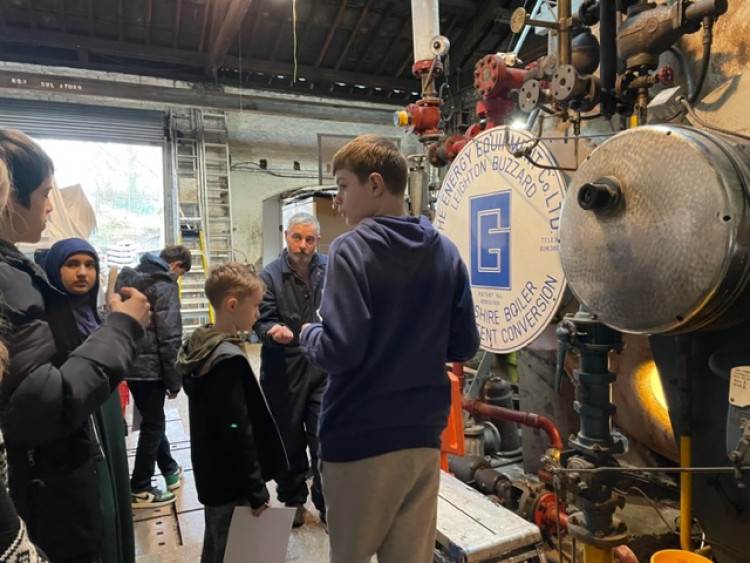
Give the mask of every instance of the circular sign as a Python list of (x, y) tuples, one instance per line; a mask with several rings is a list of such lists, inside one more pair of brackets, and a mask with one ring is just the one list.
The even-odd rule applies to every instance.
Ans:
[[(469, 271), (476, 318), (483, 350), (498, 353), (509, 353), (523, 348), (539, 336), (555, 313), (565, 287), (565, 280), (559, 258), (559, 219), (567, 182), (561, 172), (550, 168), (557, 165), (548, 149), (528, 132), (499, 127), (481, 133), (468, 142), (451, 164), (439, 192), (434, 223), (436, 228), (455, 243)], [(529, 157), (537, 166), (516, 152), (529, 149)]]

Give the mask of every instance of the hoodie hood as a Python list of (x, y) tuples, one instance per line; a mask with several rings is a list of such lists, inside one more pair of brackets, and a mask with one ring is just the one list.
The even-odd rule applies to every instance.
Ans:
[(426, 217), (422, 216), (417, 217), (407, 216), (377, 216), (362, 220), (357, 227), (356, 232), (371, 243), (381, 246), (392, 253), (407, 256), (425, 248), (435, 245), (439, 239), (439, 234)]
[(116, 287), (118, 291), (122, 287), (127, 286), (134, 287), (140, 291), (145, 292), (152, 285), (160, 281), (174, 282), (175, 278), (170, 270), (166, 261), (151, 253), (147, 253), (141, 257), (139, 265), (134, 268), (125, 266), (118, 275)]
[(137, 270), (141, 272), (150, 274), (161, 273), (165, 274), (172, 278), (172, 274), (170, 271), (168, 263), (157, 255), (153, 253), (146, 253), (141, 258)]
[[(178, 373), (183, 376), (201, 377), (208, 372), (213, 364), (227, 356), (243, 353), (241, 347), (245, 340), (237, 335), (215, 330), (211, 324), (195, 329), (187, 341), (183, 344), (178, 352), (175, 367)], [(214, 354), (218, 347), (225, 342), (235, 346), (225, 347), (221, 353)]]

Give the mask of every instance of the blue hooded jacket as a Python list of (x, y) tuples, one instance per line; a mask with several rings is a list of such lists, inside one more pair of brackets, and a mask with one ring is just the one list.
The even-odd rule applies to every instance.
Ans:
[(313, 323), (302, 333), (301, 344), (308, 359), (330, 374), (323, 400), (319, 432), (322, 460), (334, 462), (352, 461), (402, 449), (422, 447), (440, 448), (440, 433), (446, 424), (450, 401), (450, 388), (445, 366), (446, 361), (462, 361), (472, 358), (479, 345), (468, 273), (454, 244), (435, 230), (427, 218), (381, 216), (362, 220), (357, 228), (338, 237), (330, 246), (327, 274), (320, 310), (322, 323)]

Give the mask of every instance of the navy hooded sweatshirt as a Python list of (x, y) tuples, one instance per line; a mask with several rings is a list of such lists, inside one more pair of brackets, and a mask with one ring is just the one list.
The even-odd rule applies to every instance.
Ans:
[(355, 229), (340, 236), (330, 245), (328, 266), (320, 313), (323, 323), (313, 323), (302, 333), (301, 344), (308, 359), (330, 375), (322, 405), (319, 431), (321, 460), (333, 462), (353, 461), (407, 448), (440, 448), (440, 435), (446, 423), (450, 402), (450, 388), (445, 366), (446, 361), (462, 361), (472, 358), (480, 345), (467, 271), (454, 244), (436, 231), (427, 218), (382, 216), (362, 220)]

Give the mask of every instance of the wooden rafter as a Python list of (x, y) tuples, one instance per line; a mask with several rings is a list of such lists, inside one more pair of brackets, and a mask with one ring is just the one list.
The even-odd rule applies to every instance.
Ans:
[(88, 5), (88, 27), (89, 35), (93, 37), (95, 35), (94, 18), (94, 0), (89, 0)]
[[(377, 39), (385, 23), (392, 12), (394, 6), (394, 2), (389, 2), (386, 9), (383, 13), (377, 25), (373, 26), (367, 37), (365, 44), (368, 46), (373, 44)], [(354, 71), (358, 72), (361, 70), (366, 58), (364, 54), (360, 57)]]
[[(274, 61), (277, 57), (280, 46), (287, 36), (285, 32), (284, 25), (284, 20), (283, 18), (279, 20), (279, 27), (273, 47), (271, 53), (270, 59)], [(291, 40), (289, 43), (291, 47)]]
[(153, 9), (153, 0), (146, 0), (145, 10), (144, 29), (145, 41), (146, 45), (150, 45), (151, 33), (151, 24)]
[(305, 26), (298, 43), (298, 48), (300, 52), (304, 52), (305, 46), (310, 33), (314, 26), (313, 22), (319, 8), (320, 4), (320, 0), (314, 0), (313, 6), (307, 16)]
[(63, 33), (67, 33), (67, 20), (64, 0), (58, 0), (59, 14), (59, 24), (60, 28)]
[[(222, 65), (231, 44), (236, 38), (246, 14), (251, 5), (253, 0), (229, 0), (228, 4), (222, 18), (219, 22), (212, 22), (211, 32), (211, 40), (207, 59), (206, 69), (210, 74), (215, 76), (219, 67)], [(218, 10), (214, 10), (215, 16)], [(216, 1), (215, 6), (220, 3)]]
[(314, 65), (316, 68), (319, 67), (329, 47), (334, 34), (344, 15), (347, 5), (346, 0), (340, 0), (340, 6), (337, 14), (331, 26), (318, 56)]
[(360, 13), (356, 22), (350, 33), (349, 37), (344, 47), (341, 51), (341, 53), (334, 68), (338, 70), (348, 54), (350, 48), (365, 18), (366, 18), (373, 0), (367, 0), (367, 2)]
[(27, 9), (28, 17), (29, 21), (29, 25), (32, 30), (36, 30), (36, 20), (34, 12), (34, 5), (33, 0), (28, 0)]
[(124, 43), (114, 40), (83, 36), (76, 36), (54, 32), (39, 31), (30, 35), (27, 30), (16, 28), (6, 28), (0, 35), (0, 44), (7, 42), (22, 45), (50, 47), (56, 50), (67, 49), (76, 52), (80, 49), (84, 49), (94, 53), (116, 57), (139, 60), (149, 60), (164, 63), (174, 63), (188, 67), (203, 66), (201, 61), (196, 59), (195, 53), (191, 51), (181, 51), (163, 47), (142, 45), (131, 43)]
[(175, 14), (174, 18), (173, 29), (173, 38), (172, 47), (176, 49), (178, 45), (179, 35), (180, 31), (183, 2), (182, 0), (176, 0)]
[(119, 41), (123, 42), (124, 38), (124, 13), (123, 0), (117, 0), (117, 15), (118, 37)]
[(470, 24), (466, 25), (463, 32), (459, 38), (451, 47), (454, 63), (462, 68), (469, 60), (473, 54), (473, 48), (480, 42), (476, 39), (479, 37), (483, 38), (486, 28), (494, 26), (494, 21), (498, 13), (499, 8), (497, 4), (493, 2), (485, 2), (478, 15), (470, 21)]
[(252, 19), (253, 23), (249, 35), (249, 41), (247, 45), (244, 49), (244, 54), (248, 56), (252, 56), (256, 38), (258, 37), (258, 31), (262, 23), (267, 23), (266, 17), (264, 18), (259, 5), (260, 0), (256, 0), (256, 7), (254, 11), (256, 15)]
[(406, 69), (410, 64), (415, 62), (414, 60), (413, 49), (410, 49), (407, 55), (399, 66), (394, 76), (401, 76)]
[[(413, 90), (415, 86), (414, 81), (376, 76), (371, 73), (358, 73), (329, 69), (316, 68), (309, 65), (297, 65), (298, 76), (304, 76), (309, 81), (332, 82), (339, 82), (351, 84), (360, 84), (366, 86), (379, 86), (385, 89), (392, 88), (403, 90), (408, 89)], [(250, 69), (254, 72), (259, 72), (269, 75), (277, 75), (290, 76), (293, 72), (293, 64), (277, 61), (271, 61), (255, 59), (247, 59), (243, 57), (242, 63), (244, 68)], [(236, 57), (229, 56), (225, 59), (228, 67), (237, 68), (239, 63)]]
[(388, 49), (382, 58), (380, 63), (375, 71), (375, 75), (380, 75), (382, 72), (385, 65), (388, 61), (394, 50), (407, 29), (411, 24), (410, 20), (404, 17), (402, 25), (398, 33), (394, 37), (391, 41), (390, 45)]
[(207, 27), (208, 17), (211, 7), (212, 0), (205, 0), (203, 7), (200, 36), (198, 46), (198, 53), (203, 53), (206, 37), (206, 33)]

